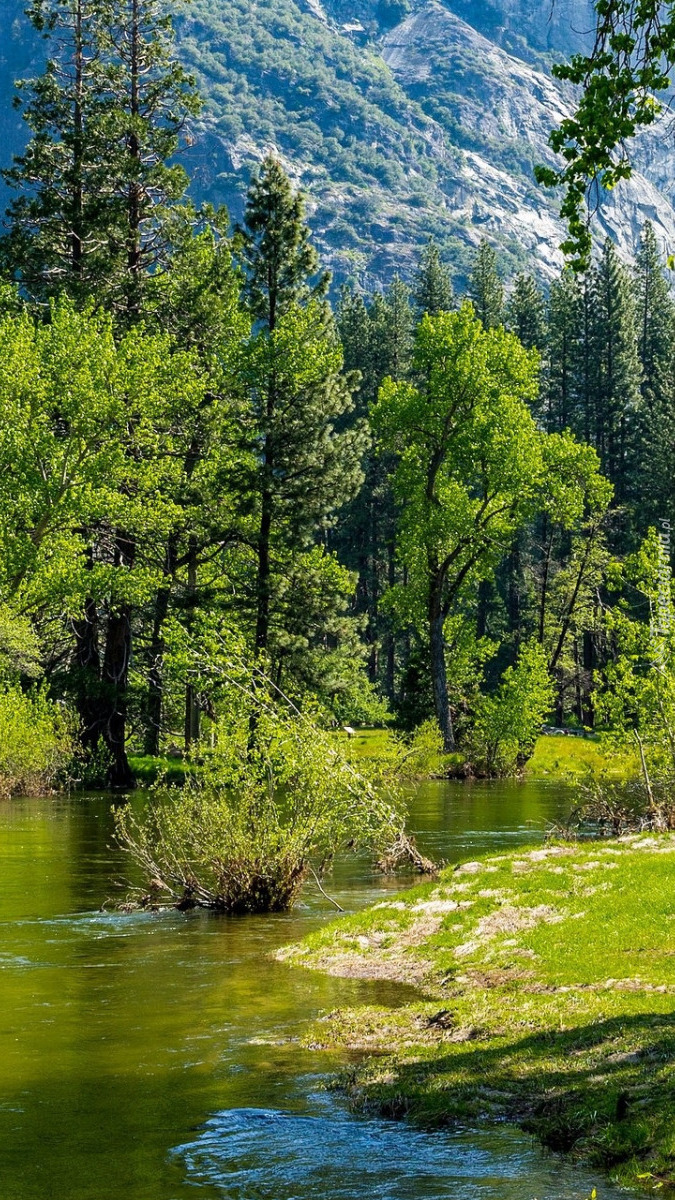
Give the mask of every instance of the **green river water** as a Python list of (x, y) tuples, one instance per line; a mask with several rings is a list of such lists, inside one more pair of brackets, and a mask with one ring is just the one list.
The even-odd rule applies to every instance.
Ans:
[[(111, 848), (110, 797), (13, 801), (0, 806), (0, 1200), (500, 1200), (575, 1200), (588, 1195), (595, 1180), (572, 1164), (540, 1152), (529, 1138), (507, 1127), (426, 1134), (399, 1123), (353, 1118), (340, 1099), (322, 1089), (323, 1077), (344, 1060), (300, 1048), (307, 1022), (323, 1009), (361, 1002), (399, 1004), (406, 996), (398, 986), (335, 979), (274, 963), (270, 952), (336, 915), (309, 887), (302, 905), (291, 915), (228, 919), (203, 913), (125, 914), (98, 911), (126, 870), (123, 854)], [(467, 785), (434, 783), (421, 786), (412, 798), (410, 823), (423, 850), (452, 861), (540, 838), (547, 822), (570, 806), (565, 790), (534, 784)], [(338, 864), (328, 888), (349, 911), (372, 902), (403, 882), (374, 875), (366, 861)], [(619, 1195), (597, 1180), (599, 1200)]]

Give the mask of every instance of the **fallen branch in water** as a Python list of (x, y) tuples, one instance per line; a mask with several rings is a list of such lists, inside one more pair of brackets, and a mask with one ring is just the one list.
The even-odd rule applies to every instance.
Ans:
[(378, 869), (385, 873), (393, 873), (403, 866), (412, 866), (415, 871), (421, 874), (436, 875), (440, 869), (440, 865), (422, 855), (415, 844), (414, 840), (401, 830), (392, 846), (386, 850), (377, 863)]

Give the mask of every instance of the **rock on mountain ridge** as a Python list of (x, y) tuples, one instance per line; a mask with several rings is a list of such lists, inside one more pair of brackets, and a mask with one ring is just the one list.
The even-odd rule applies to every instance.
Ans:
[[(310, 217), (320, 249), (339, 280), (351, 277), (368, 289), (388, 281), (396, 270), (408, 276), (427, 237), (433, 233), (460, 283), (466, 278), (473, 250), (484, 235), (502, 248), (506, 270), (533, 266), (549, 279), (561, 266), (559, 244), (564, 234), (555, 198), (535, 185), (533, 165), (550, 159), (548, 131), (569, 110), (574, 97), (550, 76), (550, 63), (582, 47), (592, 26), (592, 0), (453, 0), (409, 0), (227, 0), (194, 0), (177, 21), (179, 52), (196, 77), (206, 102), (185, 156), (197, 196), (224, 203), (238, 219), (250, 172), (268, 150), (275, 150), (308, 197)], [(603, 200), (597, 219), (598, 235), (612, 234), (626, 256), (632, 252), (643, 219), (652, 218), (664, 247), (675, 248), (675, 214), (671, 201), (673, 153), (659, 130), (644, 141), (641, 174)], [(22, 140), (15, 113), (10, 109), (11, 78), (38, 70), (44, 48), (21, 14), (24, 0), (5, 0), (8, 37), (0, 54), (0, 133), (6, 162)]]

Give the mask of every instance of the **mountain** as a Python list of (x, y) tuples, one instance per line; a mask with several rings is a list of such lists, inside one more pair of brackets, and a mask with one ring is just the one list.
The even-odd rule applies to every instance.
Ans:
[[(558, 247), (563, 235), (555, 199), (534, 183), (533, 165), (551, 160), (546, 136), (573, 104), (573, 95), (551, 77), (551, 63), (584, 46), (592, 26), (592, 0), (411, 0), (263, 0), (194, 0), (177, 19), (179, 53), (196, 77), (207, 106), (192, 131), (186, 162), (197, 196), (225, 204), (238, 219), (251, 169), (272, 148), (307, 194), (316, 241), (338, 279), (353, 278), (368, 288), (413, 270), (420, 246), (433, 233), (460, 282), (465, 279), (473, 249), (484, 235), (501, 247), (506, 269), (535, 265), (549, 279), (562, 264)], [(675, 246), (675, 217), (667, 183), (672, 174), (672, 154), (653, 135), (642, 154), (643, 172), (602, 201), (596, 220), (599, 236), (611, 233), (626, 256), (632, 252), (641, 223), (649, 216), (665, 246)], [(21, 143), (17, 115), (9, 109), (13, 76), (38, 68), (43, 49), (21, 16), (22, 0), (5, 0), (11, 32), (0, 60), (0, 134), (6, 157)]]

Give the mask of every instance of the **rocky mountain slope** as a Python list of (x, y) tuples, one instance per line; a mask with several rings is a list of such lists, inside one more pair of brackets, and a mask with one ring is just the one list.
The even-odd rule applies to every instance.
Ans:
[[(533, 182), (533, 164), (551, 159), (546, 141), (549, 130), (569, 109), (572, 99), (550, 75), (550, 63), (582, 46), (592, 24), (592, 0), (320, 0), (318, 0), (195, 0), (178, 20), (179, 52), (197, 77), (207, 105), (194, 130), (186, 160), (198, 195), (226, 204), (238, 218), (250, 171), (267, 151), (274, 148), (308, 195), (316, 239), (338, 278), (352, 277), (367, 287), (412, 270), (420, 245), (433, 233), (459, 279), (465, 277), (473, 248), (484, 235), (502, 247), (506, 270), (534, 262), (543, 276), (550, 277), (559, 269), (562, 231), (554, 199)], [(643, 152), (644, 172), (602, 203), (596, 220), (600, 237), (609, 232), (628, 255), (645, 217), (654, 221), (663, 244), (675, 247), (675, 218), (669, 189), (673, 153), (654, 135)], [(5, 159), (20, 141), (16, 115), (9, 109), (12, 76), (36, 69), (42, 50), (21, 16), (22, 0), (4, 0), (12, 17), (0, 67), (0, 131)]]

